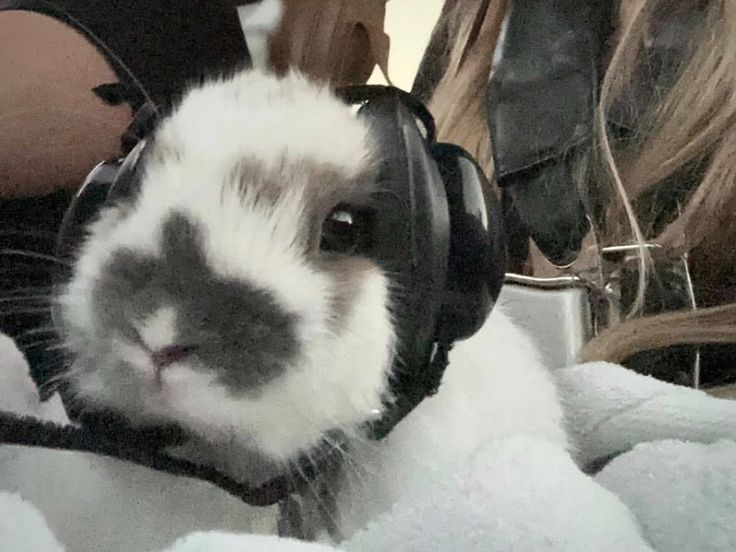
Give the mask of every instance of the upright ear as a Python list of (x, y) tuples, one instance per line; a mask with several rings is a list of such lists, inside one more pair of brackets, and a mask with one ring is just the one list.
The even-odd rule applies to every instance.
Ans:
[(440, 316), (444, 338), (452, 341), (469, 337), (479, 330), (487, 318), (497, 299), (504, 280), (506, 268), (506, 241), (500, 205), (480, 167), (465, 150), (455, 145), (439, 143), (432, 146), (432, 152), (445, 185), (450, 219), (450, 247), (446, 288)]
[(283, 0), (245, 0), (237, 2), (237, 10), (241, 26), (244, 32), (247, 45), (250, 53), (253, 67), (266, 69), (269, 65), (269, 44), (282, 21), (284, 9)]

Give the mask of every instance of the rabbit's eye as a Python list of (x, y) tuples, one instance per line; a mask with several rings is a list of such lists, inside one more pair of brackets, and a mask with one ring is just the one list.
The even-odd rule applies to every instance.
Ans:
[(368, 217), (366, 213), (346, 206), (339, 206), (332, 210), (322, 224), (320, 250), (346, 254), (355, 254), (360, 252), (365, 245), (368, 237)]

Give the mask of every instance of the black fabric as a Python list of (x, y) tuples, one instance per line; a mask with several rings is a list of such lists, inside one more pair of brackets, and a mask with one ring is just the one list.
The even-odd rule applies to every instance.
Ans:
[[(138, 87), (131, 78), (131, 72), (156, 103), (171, 101), (187, 84), (203, 77), (229, 71), (248, 64), (250, 59), (234, 2), (210, 0), (0, 0), (0, 10), (26, 10), (45, 14), (68, 24), (86, 36), (102, 53), (136, 102), (140, 102)], [(253, 3), (254, 0), (241, 0), (241, 4)]]
[(500, 186), (508, 188), (519, 218), (543, 253), (555, 264), (565, 265), (573, 261), (589, 228), (587, 217), (574, 179), (575, 159), (585, 155), (591, 140), (593, 116), (601, 72), (599, 66), (610, 30), (610, 6), (578, 0), (563, 3), (547, 0), (532, 0), (515, 5), (509, 17), (503, 47), (488, 87), (487, 110), (497, 180)]

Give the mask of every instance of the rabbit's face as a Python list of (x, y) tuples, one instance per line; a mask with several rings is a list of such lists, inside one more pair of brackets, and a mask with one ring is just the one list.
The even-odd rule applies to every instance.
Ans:
[(137, 423), (176, 422), (207, 442), (236, 441), (275, 461), (287, 461), (317, 445), (327, 431), (337, 429), (350, 432), (382, 412), (395, 343), (387, 278), (380, 268), (360, 252), (371, 231), (366, 209), (375, 185), (368, 129), (346, 107), (328, 92), (292, 75), (282, 79), (249, 72), (192, 90), (149, 141), (140, 162), (140, 177), (124, 198), (106, 208), (91, 227), (74, 268), (73, 277), (59, 298), (65, 336), (75, 359), (67, 375), (74, 391), (86, 402), (114, 410)]

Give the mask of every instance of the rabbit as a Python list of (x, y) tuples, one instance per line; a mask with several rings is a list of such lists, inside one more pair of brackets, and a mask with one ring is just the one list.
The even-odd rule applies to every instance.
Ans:
[(532, 340), (497, 306), (477, 334), (456, 344), (437, 396), (426, 399), (382, 441), (372, 441), (365, 433), (366, 423), (379, 417), (392, 399), (389, 381), (397, 348), (392, 275), (354, 249), (359, 236), (358, 211), (369, 206), (377, 184), (378, 147), (369, 125), (327, 87), (294, 72), (278, 77), (254, 68), (194, 85), (159, 124), (140, 155), (139, 175), (116, 201), (106, 204), (90, 226), (75, 258), (71, 277), (57, 295), (60, 331), (72, 359), (64, 377), (72, 393), (87, 405), (108, 409), (139, 425), (175, 423), (192, 435), (192, 446), (183, 454), (203, 459), (250, 481), (263, 481), (310, 454), (336, 429), (344, 436), (344, 469), (332, 480), (333, 519), (345, 539), (418, 481), (417, 474), (463, 458), (487, 440), (522, 433), (533, 434), (567, 447), (562, 409), (552, 377)]

